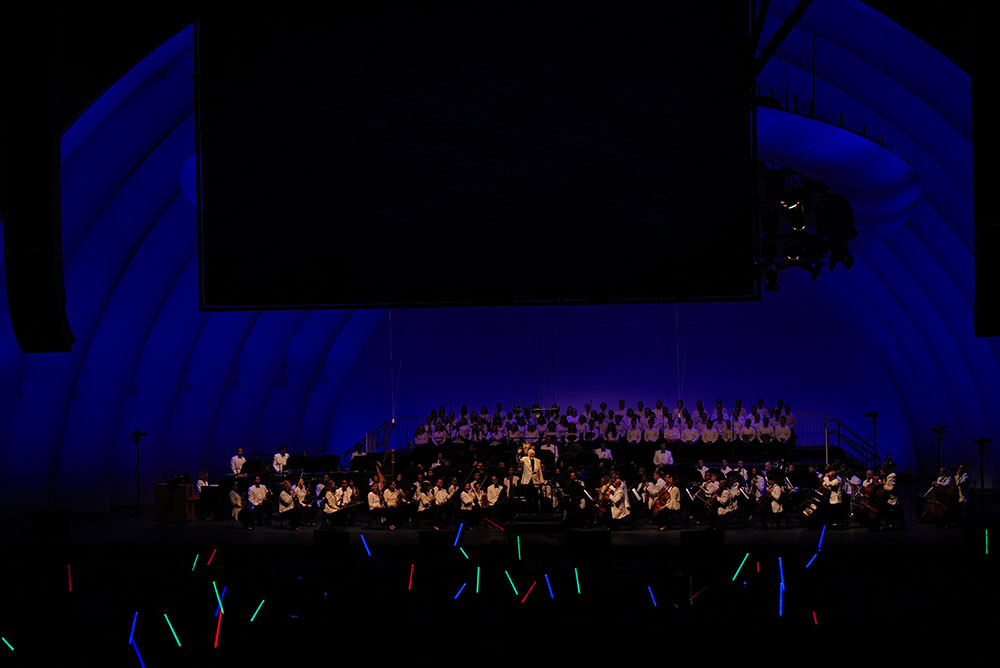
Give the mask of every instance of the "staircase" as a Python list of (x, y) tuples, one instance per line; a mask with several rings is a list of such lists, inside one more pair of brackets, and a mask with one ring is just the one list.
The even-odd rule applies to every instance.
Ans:
[(825, 424), (827, 444), (831, 450), (839, 450), (843, 457), (861, 471), (878, 467), (884, 459), (880, 454), (876, 446), (853, 430), (838, 418), (830, 417)]

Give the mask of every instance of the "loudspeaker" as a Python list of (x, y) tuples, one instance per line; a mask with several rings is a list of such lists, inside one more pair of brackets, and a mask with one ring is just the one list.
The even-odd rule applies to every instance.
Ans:
[(58, 101), (61, 31), (57, 22), (40, 21), (6, 21), (0, 33), (0, 67), (4, 104), (0, 106), (0, 152), (2, 159), (0, 186), (4, 239), (4, 265), (11, 323), (22, 352), (70, 352), (74, 339), (66, 316), (61, 236), (60, 181), (60, 143), (62, 131)]
[(566, 533), (566, 543), (567, 547), (581, 548), (601, 548), (610, 546), (610, 539), (611, 533), (608, 528), (596, 528), (594, 529), (569, 529)]

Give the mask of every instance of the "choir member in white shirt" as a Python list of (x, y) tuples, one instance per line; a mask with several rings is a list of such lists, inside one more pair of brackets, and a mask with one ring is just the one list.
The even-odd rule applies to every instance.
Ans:
[(703, 443), (707, 445), (712, 445), (718, 442), (719, 438), (719, 432), (714, 428), (714, 424), (712, 420), (707, 420), (706, 427), (701, 433), (701, 438)]
[(230, 463), (232, 474), (238, 476), (243, 476), (242, 469), (245, 464), (246, 460), (243, 454), (243, 450), (241, 447), (237, 449), (236, 455), (231, 458)]
[(290, 527), (296, 531), (301, 531), (300, 525), (300, 515), (297, 503), (297, 497), (293, 494), (290, 480), (286, 480), (282, 482), (282, 488), (278, 498), (278, 505), (279, 517), (287, 517), (289, 520)]
[(286, 445), (281, 445), (278, 453), (275, 454), (273, 458), (272, 467), (276, 474), (280, 474), (284, 472), (289, 456), (286, 451)]
[(660, 447), (654, 454), (653, 462), (655, 467), (659, 468), (660, 467), (671, 466), (674, 464), (674, 460), (670, 451), (666, 449), (666, 443), (661, 443)]
[(523, 440), (530, 445), (535, 445), (539, 441), (540, 437), (537, 427), (534, 423), (528, 426), (528, 427), (523, 437)]
[(559, 459), (559, 452), (558, 445), (553, 441), (547, 441), (543, 446), (542, 444), (541, 450), (551, 452), (556, 463)]
[(740, 438), (741, 442), (748, 444), (757, 442), (757, 430), (753, 427), (752, 418), (747, 418), (745, 422), (744, 427), (740, 432)]
[(234, 481), (232, 489), (229, 494), (233, 518), (237, 520), (241, 525), (249, 530), (253, 530), (253, 520), (252, 511), (245, 507), (244, 497), (239, 491), (238, 483)]
[(792, 433), (791, 429), (787, 424), (787, 418), (781, 415), (779, 425), (774, 430), (774, 437), (777, 442), (783, 445), (790, 445)]
[(415, 446), (423, 446), (428, 444), (430, 440), (430, 435), (425, 429), (423, 425), (418, 425), (415, 432), (413, 442)]
[(660, 436), (660, 432), (659, 427), (655, 426), (655, 422), (651, 422), (643, 432), (643, 441), (648, 444), (654, 445), (659, 442)]
[(633, 417), (631, 419), (629, 427), (626, 433), (626, 441), (631, 445), (636, 445), (641, 442), (643, 433), (641, 428), (639, 427), (637, 418)]
[(437, 425), (431, 435), (431, 442), (436, 446), (440, 446), (447, 442), (448, 438), (448, 434), (447, 433), (442, 425)]
[(652, 412), (659, 418), (662, 418), (664, 410), (663, 409), (663, 402), (661, 399), (657, 399), (655, 403), (655, 407)]
[(692, 420), (688, 419), (686, 423), (686, 428), (681, 431), (681, 441), (686, 444), (693, 444), (697, 442), (700, 436), (699, 432), (694, 428)]
[(785, 405), (783, 415), (786, 419), (787, 426), (794, 430), (796, 425), (796, 419), (794, 414), (792, 413), (789, 405)]
[(663, 431), (663, 437), (669, 448), (670, 444), (675, 444), (681, 442), (681, 432), (672, 418), (668, 416), (667, 424)]
[(758, 430), (758, 438), (762, 444), (768, 444), (772, 442), (774, 438), (774, 428), (770, 426), (770, 421), (768, 417), (763, 417), (762, 422)]
[(672, 413), (674, 420), (679, 420), (683, 417), (684, 411), (683, 404), (683, 400), (678, 399), (676, 407)]

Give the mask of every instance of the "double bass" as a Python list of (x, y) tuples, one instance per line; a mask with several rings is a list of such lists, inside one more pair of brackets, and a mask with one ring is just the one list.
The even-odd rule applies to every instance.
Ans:
[(857, 520), (864, 526), (871, 528), (877, 528), (881, 511), (886, 502), (887, 494), (884, 488), (884, 481), (880, 478), (876, 477), (872, 484), (863, 489), (862, 494), (855, 513)]
[(944, 524), (949, 517), (958, 500), (958, 488), (954, 480), (954, 470), (948, 474), (950, 478), (948, 486), (935, 484), (925, 495), (926, 503), (920, 515), (920, 522), (939, 524)]

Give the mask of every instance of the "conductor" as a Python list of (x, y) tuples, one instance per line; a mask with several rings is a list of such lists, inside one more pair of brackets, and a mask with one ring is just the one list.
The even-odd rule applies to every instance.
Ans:
[(527, 456), (521, 458), (522, 474), (520, 485), (529, 508), (533, 511), (538, 512), (539, 508), (539, 487), (544, 481), (542, 467), (542, 462), (535, 457), (535, 449), (529, 448), (527, 452)]

